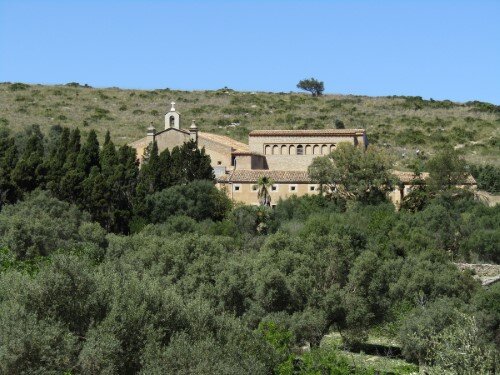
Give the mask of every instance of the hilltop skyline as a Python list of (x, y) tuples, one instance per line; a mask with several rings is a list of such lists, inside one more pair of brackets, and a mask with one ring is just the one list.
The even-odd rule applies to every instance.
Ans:
[(500, 40), (500, 27), (496, 21), (500, 12), (500, 4), (491, 1), (475, 2), (461, 1), (407, 2), (403, 5), (392, 1), (380, 2), (376, 5), (363, 1), (351, 3), (341, 1), (331, 2), (223, 2), (117, 1), (95, 2), (22, 1), (14, 2), (0, 1), (0, 81), (52, 84), (62, 84), (75, 81), (97, 87), (113, 87), (146, 89), (165, 88), (188, 90), (212, 90), (226, 86), (236, 90), (281, 92), (298, 91), (296, 84), (300, 79), (314, 77), (325, 82), (325, 93), (377, 96), (396, 95), (420, 96), (437, 100), (448, 99), (461, 102), (478, 100), (500, 104), (500, 50), (496, 41)]

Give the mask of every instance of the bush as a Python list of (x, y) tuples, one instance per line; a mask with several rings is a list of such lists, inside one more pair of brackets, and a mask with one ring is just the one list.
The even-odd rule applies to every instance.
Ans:
[(231, 207), (231, 203), (226, 194), (215, 187), (212, 182), (199, 180), (188, 183), (184, 185), (177, 185), (154, 194), (147, 197), (148, 212), (150, 212), (150, 218), (152, 223), (160, 223), (166, 221), (169, 217), (179, 215), (184, 215), (192, 218), (198, 221), (209, 219), (216, 221), (223, 220)]
[(5, 206), (0, 213), (0, 246), (5, 246), (16, 255), (16, 259), (29, 259), (40, 255), (45, 256), (58, 249), (70, 249), (88, 243), (93, 243), (98, 246), (102, 246), (104, 242), (104, 232), (94, 229), (92, 230), (93, 234), (87, 230), (80, 231), (83, 226), (90, 221), (89, 215), (78, 210), (76, 206), (63, 202), (51, 197), (45, 192), (33, 193), (27, 200), (13, 205)]
[(57, 322), (46, 320), (38, 320), (36, 314), (15, 303), (3, 303), (0, 309), (0, 373), (5, 374), (51, 374), (62, 373), (70, 370), (75, 362), (77, 351), (77, 337), (72, 335), (64, 325)]
[(460, 314), (455, 321), (441, 332), (432, 338), (431, 348), (427, 362), (434, 364), (429, 374), (450, 374), (465, 375), (474, 374), (481, 375), (496, 374), (498, 369), (499, 365), (495, 360), (495, 354), (491, 347), (484, 343), (480, 328), (476, 319), (472, 316)]
[(399, 334), (399, 338), (402, 348), (402, 352), (406, 359), (421, 364), (427, 361), (433, 349), (433, 343), (434, 337), (440, 333), (447, 327), (451, 325), (455, 320), (459, 318), (460, 314), (457, 308), (461, 305), (455, 300), (444, 298), (415, 309), (406, 317)]
[(500, 168), (492, 165), (477, 166), (473, 165), (470, 167), (470, 171), (473, 176), (476, 180), (478, 189), (486, 191), (492, 193), (500, 193)]
[(25, 90), (29, 88), (30, 86), (26, 84), (22, 83), (14, 83), (10, 85), (9, 88), (10, 91), (16, 91)]

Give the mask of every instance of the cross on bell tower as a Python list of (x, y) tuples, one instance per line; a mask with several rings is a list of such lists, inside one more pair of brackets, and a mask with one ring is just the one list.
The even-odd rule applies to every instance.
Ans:
[(176, 129), (180, 129), (180, 113), (176, 111), (175, 106), (175, 102), (173, 101), (170, 103), (171, 105), (170, 111), (165, 114), (165, 129), (173, 128)]

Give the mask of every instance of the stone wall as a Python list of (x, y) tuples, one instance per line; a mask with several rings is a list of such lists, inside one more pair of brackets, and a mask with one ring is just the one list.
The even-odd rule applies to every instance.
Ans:
[(235, 167), (238, 169), (252, 169), (252, 155), (239, 155), (235, 156)]
[(189, 135), (184, 132), (178, 131), (172, 128), (166, 131), (159, 133), (154, 137), (157, 143), (159, 152), (164, 151), (167, 147), (171, 152), (174, 147), (178, 146), (182, 146), (184, 143), (189, 141)]
[[(259, 201), (257, 196), (258, 192), (258, 187), (256, 183), (247, 183), (249, 182), (242, 183), (235, 182), (231, 183), (217, 183), (218, 189), (225, 190), (228, 196), (234, 201), (250, 205), (258, 205)], [(308, 194), (316, 194), (319, 192), (319, 188), (317, 184), (312, 184), (300, 182), (301, 183), (281, 183), (277, 182), (273, 186), (276, 190), (270, 189), (271, 201), (271, 205), (276, 205), (280, 198), (285, 199), (291, 197), (292, 195), (301, 196)]]
[(267, 161), (267, 168), (273, 170), (306, 170), (315, 157), (326, 155), (335, 150), (338, 143), (345, 142), (353, 144), (364, 144), (363, 136), (271, 136), (267, 137), (263, 136), (253, 137), (249, 137), (249, 146), (251, 151), (264, 154)]
[(198, 146), (201, 150), (201, 148), (205, 147), (205, 152), (210, 156), (211, 160), (211, 165), (214, 166), (221, 165), (227, 167), (228, 169), (231, 168), (231, 147), (229, 146), (218, 143), (198, 135)]

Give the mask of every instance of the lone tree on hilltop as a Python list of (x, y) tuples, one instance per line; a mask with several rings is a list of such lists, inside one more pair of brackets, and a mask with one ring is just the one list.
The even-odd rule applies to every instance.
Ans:
[(308, 79), (304, 79), (300, 81), (297, 85), (297, 88), (307, 91), (311, 92), (313, 97), (314, 96), (321, 96), (324, 90), (324, 82), (316, 80), (315, 78), (312, 78)]

